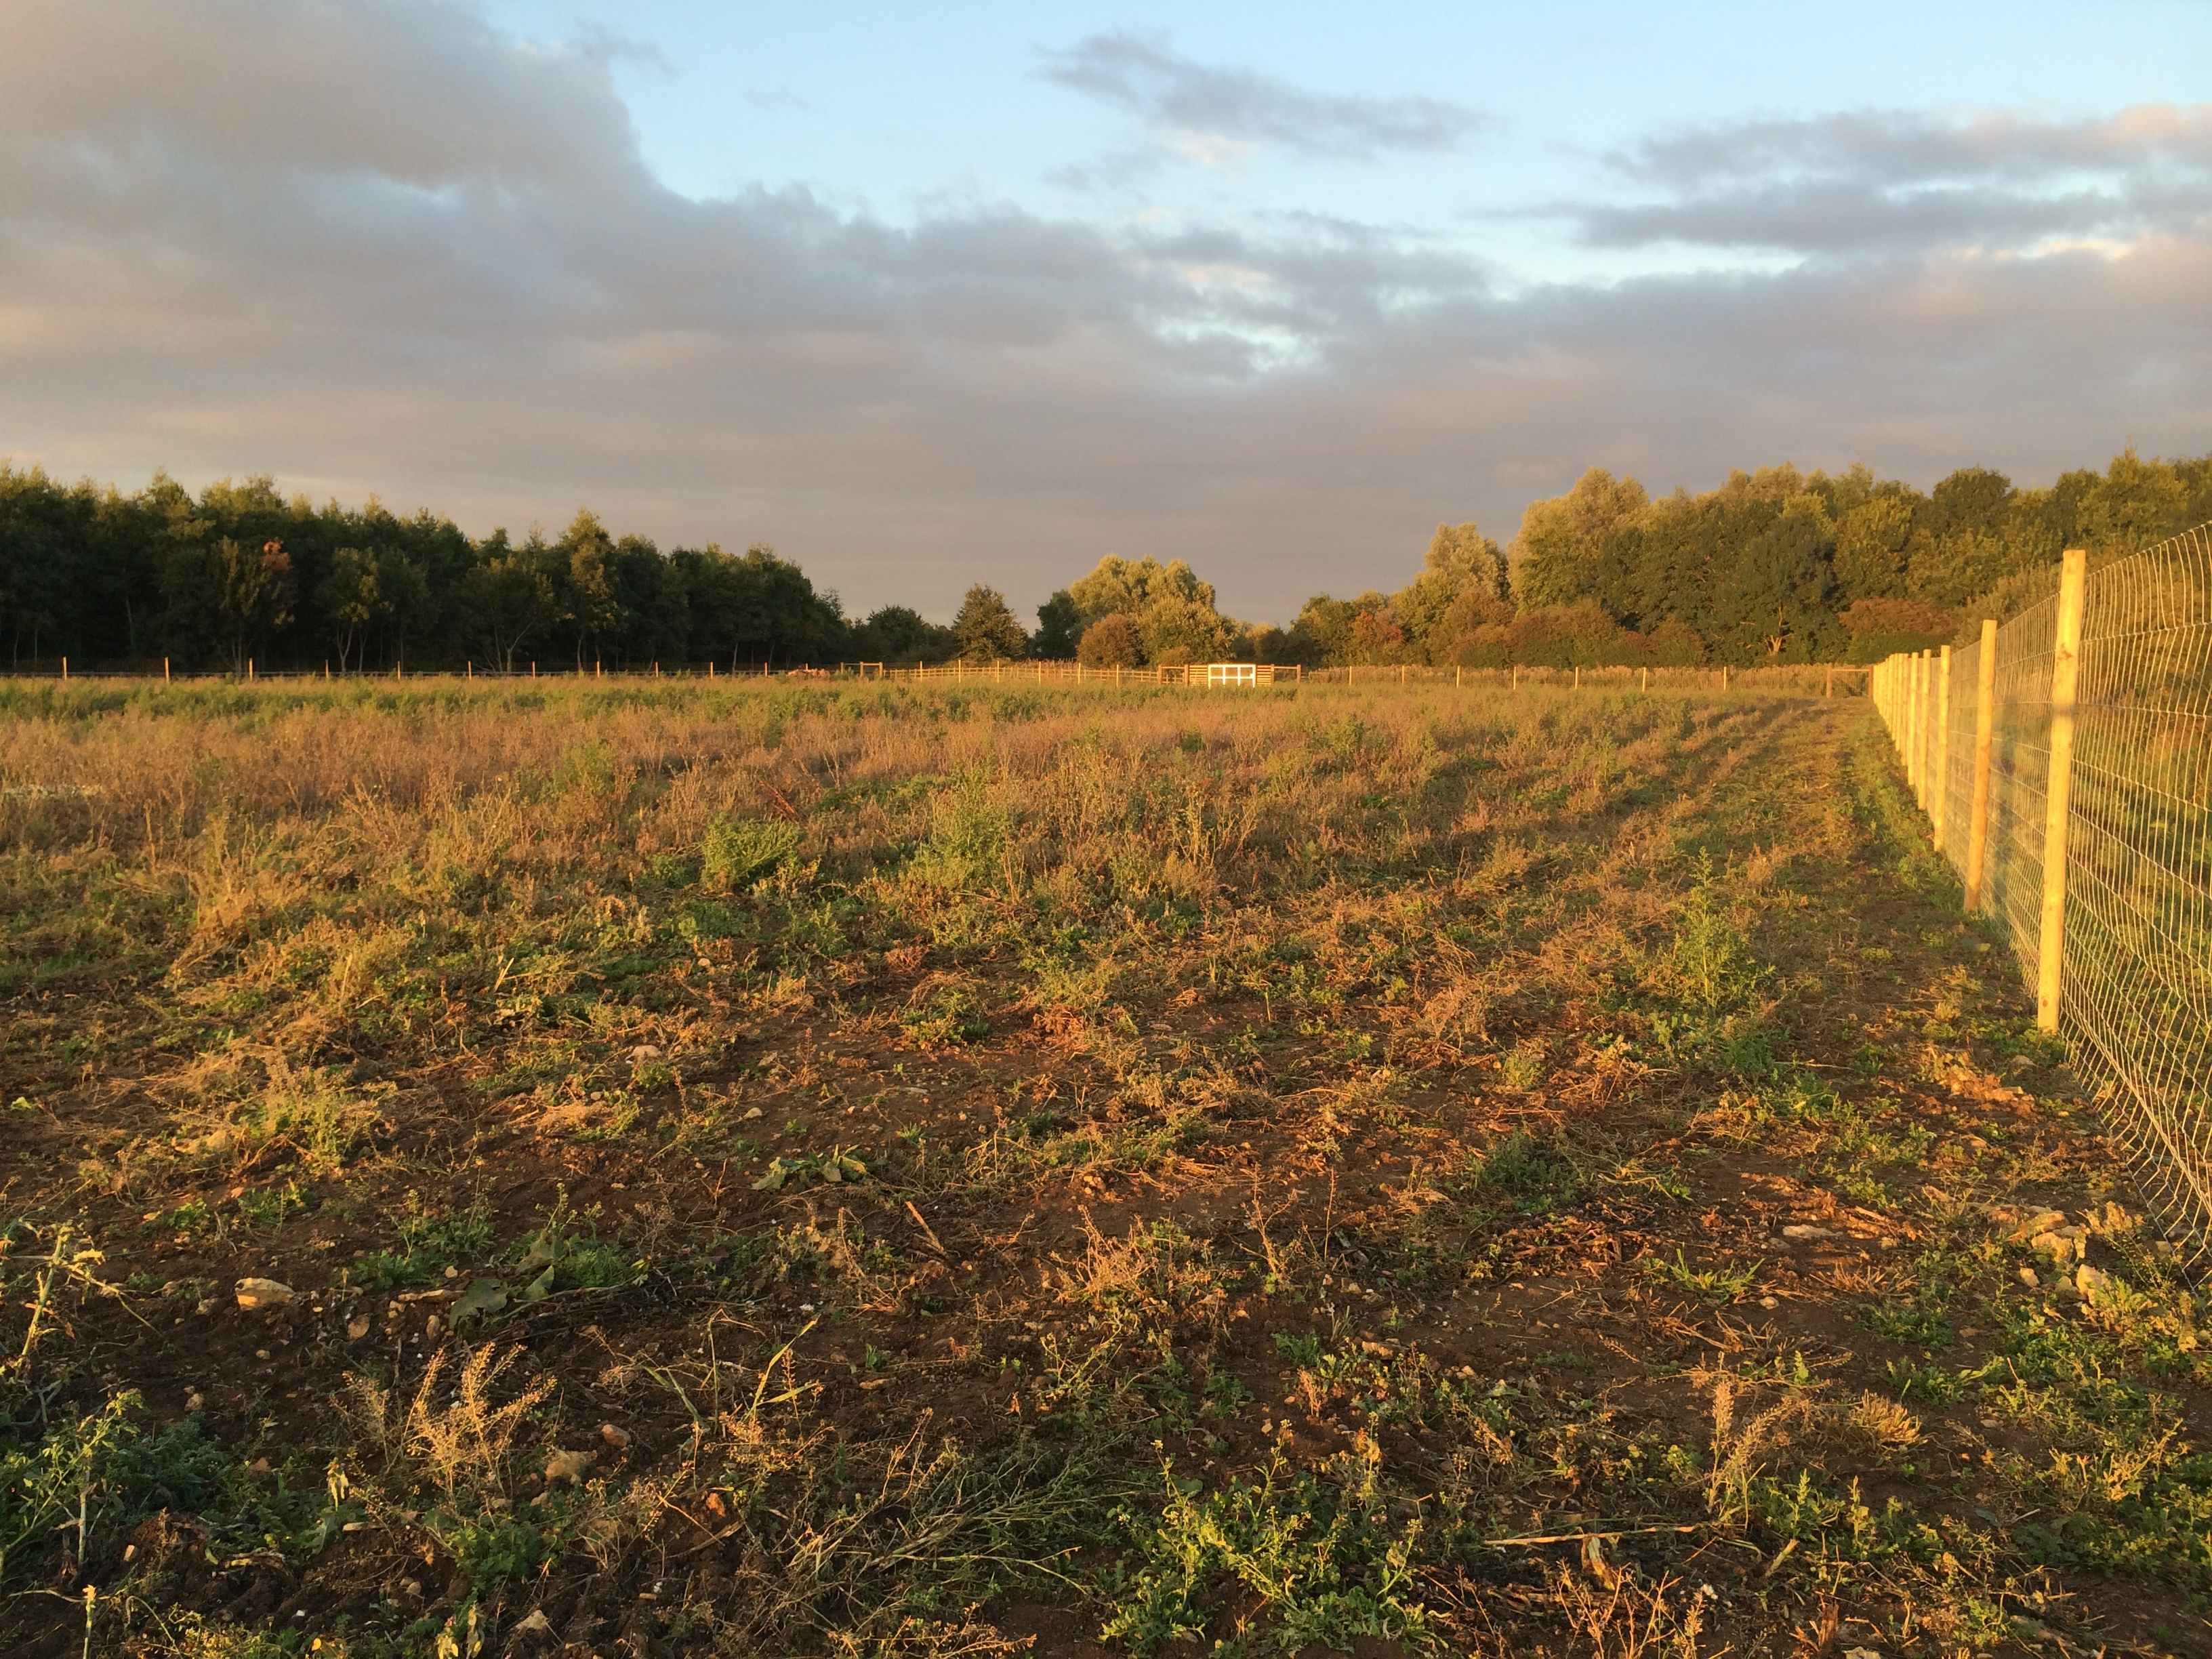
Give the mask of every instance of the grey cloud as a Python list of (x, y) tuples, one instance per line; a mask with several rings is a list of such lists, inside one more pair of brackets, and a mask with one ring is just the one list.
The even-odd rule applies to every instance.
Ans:
[(2106, 118), (2045, 121), (2003, 112), (1959, 116), (1911, 111), (1869, 111), (1701, 125), (1644, 139), (1607, 154), (1605, 166), (1622, 179), (1662, 192), (1659, 200), (1626, 204), (1608, 199), (1550, 203), (1524, 214), (1568, 220), (1586, 245), (1620, 248), (1668, 243), (1836, 256), (1974, 243), (2014, 247), (2050, 237), (2125, 236), (2190, 227), (2212, 212), (2212, 106), (2138, 106)]
[(1333, 94), (1311, 91), (1256, 73), (1202, 64), (1176, 54), (1164, 44), (1128, 33), (1098, 33), (1046, 56), (1042, 73), (1048, 80), (1133, 112), (1164, 129), (1237, 144), (1269, 147), (1306, 156), (1365, 161), (1385, 153), (1437, 153), (1450, 150), (1498, 125), (1493, 117), (1463, 103), (1427, 97)]
[(1764, 461), (1869, 462), (1923, 480), (1972, 459), (2033, 479), (2137, 441), (2146, 451), (2200, 447), (2212, 425), (2212, 388), (2176, 368), (2212, 358), (2201, 279), (2212, 235), (2201, 226), (2146, 236), (2124, 258), (1890, 252), (1772, 275), (1504, 290), (1479, 260), (1389, 229), (1294, 218), (1131, 232), (990, 205), (894, 224), (788, 188), (696, 202), (662, 188), (646, 168), (605, 67), (583, 53), (523, 50), (459, 9), (377, 0), (322, 6), (13, 0), (14, 51), (0, 56), (0, 453), (129, 483), (164, 464), (189, 482), (264, 469), (311, 491), (450, 509), (471, 530), (562, 520), (581, 501), (664, 541), (768, 538), (858, 605), (911, 601), (944, 615), (976, 579), (1032, 605), (1106, 552), (1189, 556), (1244, 614), (1287, 617), (1307, 592), (1402, 581), (1437, 519), (1472, 517), (1506, 534), (1523, 501), (1601, 462), (1665, 489)]
[(1642, 182), (1683, 187), (1787, 171), (1894, 186), (1963, 179), (2033, 180), (2069, 172), (2134, 173), (2162, 164), (2198, 172), (2212, 166), (2212, 106), (2144, 105), (2105, 118), (2051, 121), (2000, 110), (1954, 115), (1913, 110), (1864, 110), (1799, 118), (1776, 118), (1699, 125), (1652, 137), (1607, 153), (1608, 166)]

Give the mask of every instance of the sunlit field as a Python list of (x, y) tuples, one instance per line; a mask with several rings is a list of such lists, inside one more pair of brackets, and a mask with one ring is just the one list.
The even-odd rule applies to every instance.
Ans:
[(2207, 1652), (2212, 1550), (2205, 1305), (2151, 1238), (1996, 933), (1966, 921), (1863, 699), (1438, 686), (1197, 690), (676, 684), (136, 686), (86, 682), (0, 692), (0, 1646), (34, 1654), (1253, 1654), (1732, 1655)]

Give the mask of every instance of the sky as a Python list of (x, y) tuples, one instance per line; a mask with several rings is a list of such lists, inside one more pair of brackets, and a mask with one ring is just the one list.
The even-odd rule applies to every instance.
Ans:
[(189, 484), (267, 471), (287, 490), (447, 512), (473, 532), (562, 525), (580, 505), (663, 544), (773, 544), (860, 612), (898, 602), (945, 617), (977, 580), (1028, 610), (1108, 554), (1188, 558), (1238, 616), (1287, 621), (1308, 594), (1401, 586), (1441, 520), (1510, 538), (1523, 505), (1601, 465), (1663, 490), (1711, 488), (1735, 467), (1868, 465), (1924, 485), (1959, 465), (1991, 465), (2030, 484), (2133, 445), (2149, 454), (2212, 450), (2212, 13), (2205, 3), (1798, 6), (832, 4), (805, 8), (654, 0), (0, 0), (0, 457), (134, 487), (161, 468)]

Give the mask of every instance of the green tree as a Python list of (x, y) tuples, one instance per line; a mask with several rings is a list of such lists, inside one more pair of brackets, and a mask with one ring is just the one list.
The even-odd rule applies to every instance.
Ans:
[(1055, 592), (1038, 611), (1038, 628), (1032, 641), (1035, 655), (1048, 659), (1063, 660), (1074, 656), (1085, 618), (1067, 589)]
[(1126, 613), (1115, 612), (1094, 620), (1083, 631), (1078, 646), (1078, 659), (1086, 669), (1133, 667), (1143, 661), (1144, 638), (1135, 619)]
[(1966, 532), (1980, 532), (1996, 536), (2002, 531), (2014, 494), (2011, 480), (2002, 472), (1977, 465), (1958, 469), (1936, 483), (1929, 496), (1927, 528), (1938, 538)]
[(2190, 527), (2184, 517), (2191, 495), (2178, 469), (2160, 460), (2144, 461), (2131, 446), (2112, 459), (2104, 477), (2086, 491), (2077, 507), (2079, 543), (2100, 556), (2137, 550)]
[[(1424, 660), (1449, 661), (1449, 640), (1470, 627), (1509, 620), (1510, 614), (1505, 558), (1499, 547), (1471, 521), (1455, 525), (1438, 524), (1432, 536), (1422, 568), (1409, 585), (1391, 598), (1390, 609)], [(1448, 617), (1453, 618), (1449, 631), (1443, 628)]]
[(1615, 478), (1607, 469), (1592, 467), (1563, 495), (1529, 503), (1510, 550), (1513, 596), (1522, 608), (1534, 608), (1568, 603), (1592, 596), (1607, 537), (1644, 509), (1649, 501), (1643, 486), (1632, 477)]
[(386, 604), (374, 555), (357, 547), (345, 546), (335, 550), (315, 593), (337, 652), (340, 673), (359, 665), (359, 653), (365, 647), (368, 630), (384, 613)]
[(952, 626), (962, 657), (987, 661), (1022, 657), (1029, 639), (999, 591), (981, 583), (969, 588)]
[(557, 613), (550, 563), (540, 542), (519, 550), (509, 548), (502, 530), (487, 544), (483, 559), (471, 570), (462, 585), (463, 601), (490, 660), (503, 672), (513, 672), (520, 647), (533, 635), (547, 628)]
[(945, 661), (957, 654), (957, 642), (951, 629), (930, 623), (915, 611), (903, 605), (887, 605), (870, 614), (857, 629), (855, 647), (862, 660), (902, 667)]
[(168, 587), (173, 610), (196, 615), (236, 672), (241, 672), (269, 635), (291, 620), (293, 593), (290, 565), (281, 542), (272, 538), (255, 546), (244, 544), (234, 537), (224, 536), (183, 547), (170, 566)]
[(1839, 593), (1844, 602), (1901, 598), (1905, 586), (1906, 550), (1911, 539), (1915, 514), (1913, 502), (1900, 492), (1880, 495), (1845, 513), (1837, 523), (1833, 565)]
[(1793, 498), (1785, 510), (1745, 544), (1735, 562), (1730, 580), (1713, 595), (1715, 635), (1731, 661), (1811, 660), (1841, 641), (1841, 634), (1828, 604), (1834, 586), (1832, 561), (1833, 533), (1820, 499), (1808, 493)]

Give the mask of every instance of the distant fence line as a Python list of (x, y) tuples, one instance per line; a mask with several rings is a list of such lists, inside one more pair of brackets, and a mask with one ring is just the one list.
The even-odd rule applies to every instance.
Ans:
[(1674, 690), (1741, 690), (1829, 696), (1866, 695), (1874, 669), (1846, 665), (1780, 665), (1744, 668), (1721, 666), (1454, 667), (1408, 665), (1364, 665), (1309, 669), (1293, 665), (1231, 663), (1095, 667), (1063, 660), (969, 660), (911, 667), (865, 662), (810, 665), (651, 664), (611, 669), (604, 665), (495, 668), (467, 662), (459, 669), (412, 670), (401, 665), (377, 670), (261, 669), (250, 658), (242, 669), (185, 672), (161, 664), (72, 670), (67, 658), (49, 664), (0, 670), (0, 678), (59, 680), (127, 679), (183, 682), (502, 680), (778, 679), (787, 680), (861, 679), (957, 684), (1045, 684), (1109, 688), (1170, 685), (1217, 689), (1290, 684), (1582, 687)]
[(1873, 696), (1930, 823), (1935, 845), (1959, 871), (1968, 909), (1989, 914), (2007, 929), (2037, 1003), (2039, 1025), (2069, 1038), (2076, 1068), (2103, 1104), (2117, 1138), (2167, 1220), (2201, 1251), (2212, 1245), (2212, 524), (2092, 568), (2083, 550), (2067, 551), (2049, 597), (2002, 624), (1987, 621), (1976, 644), (1892, 657), (1876, 670)]

